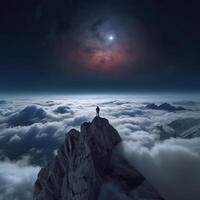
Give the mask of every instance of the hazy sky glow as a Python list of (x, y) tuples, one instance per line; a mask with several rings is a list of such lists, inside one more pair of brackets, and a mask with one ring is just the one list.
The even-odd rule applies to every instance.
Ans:
[(199, 90), (200, 63), (199, 56), (199, 41), (200, 29), (197, 25), (199, 21), (199, 2), (174, 1), (144, 0), (140, 1), (132, 0), (109, 0), (105, 2), (97, 0), (55, 1), (34, 0), (26, 1), (21, 0), (17, 1), (12, 0), (0, 2), (0, 17), (1, 21), (0, 32), (0, 91), (58, 91), (79, 89), (84, 90), (94, 89), (99, 91), (110, 90), (156, 90), (160, 91), (181, 90)]

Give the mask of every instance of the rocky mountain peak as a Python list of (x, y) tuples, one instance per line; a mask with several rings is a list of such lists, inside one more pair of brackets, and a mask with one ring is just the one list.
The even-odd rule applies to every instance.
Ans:
[(121, 143), (121, 138), (117, 131), (110, 125), (107, 119), (99, 117), (95, 117), (91, 122), (86, 122), (81, 125), (80, 131), (73, 129), (66, 134), (64, 143), (59, 148), (57, 154), (53, 160), (48, 163), (48, 165), (40, 170), (34, 189), (34, 200), (97, 200), (100, 196), (102, 185), (108, 181), (110, 181), (126, 190), (135, 188), (143, 183), (145, 179), (137, 170), (127, 164), (124, 159), (113, 153), (113, 151), (117, 144)]

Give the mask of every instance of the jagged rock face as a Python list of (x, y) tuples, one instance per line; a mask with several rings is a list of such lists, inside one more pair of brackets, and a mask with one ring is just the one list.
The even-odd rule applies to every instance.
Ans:
[(41, 169), (38, 175), (38, 178), (35, 184), (34, 193), (34, 200), (97, 200), (102, 186), (108, 180), (118, 184), (123, 190), (128, 190), (138, 186), (144, 181), (144, 177), (134, 169), (124, 160), (112, 153), (116, 145), (120, 143), (121, 139), (118, 133), (109, 123), (107, 119), (95, 117), (91, 123), (82, 123), (80, 132), (74, 129), (70, 131), (66, 135), (64, 144), (59, 147), (57, 155), (46, 167)]
[(110, 161), (112, 150), (116, 144), (118, 144), (121, 140), (121, 139), (117, 131), (109, 124), (108, 120), (99, 117), (95, 117), (92, 123), (85, 123), (81, 125), (81, 132), (72, 129), (66, 136), (64, 145), (61, 145), (58, 151), (58, 153), (54, 160), (48, 164), (47, 168), (42, 168), (38, 175), (38, 178), (35, 184), (34, 199), (41, 200), (67, 200), (93, 200), (97, 199), (97, 195), (98, 193)]
[(121, 138), (118, 133), (109, 123), (107, 119), (96, 117), (92, 122), (88, 130), (90, 137), (89, 144), (91, 151), (94, 164), (98, 172), (101, 176), (104, 176), (109, 167), (111, 154), (113, 149), (121, 140)]

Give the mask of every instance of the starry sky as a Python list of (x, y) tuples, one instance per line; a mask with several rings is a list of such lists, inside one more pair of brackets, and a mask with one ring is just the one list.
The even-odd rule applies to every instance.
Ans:
[(200, 52), (200, 29), (199, 22), (200, 18), (198, 1), (189, 1), (131, 0), (109, 0), (105, 1), (93, 0), (28, 0), (9, 0), (0, 2), (0, 91), (48, 91), (111, 91), (136, 91), (140, 90), (161, 91), (188, 91), (200, 89)]

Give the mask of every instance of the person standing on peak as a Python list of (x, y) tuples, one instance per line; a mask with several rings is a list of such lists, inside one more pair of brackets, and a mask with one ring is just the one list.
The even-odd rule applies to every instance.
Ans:
[(99, 117), (100, 108), (97, 106), (96, 109), (96, 116)]

